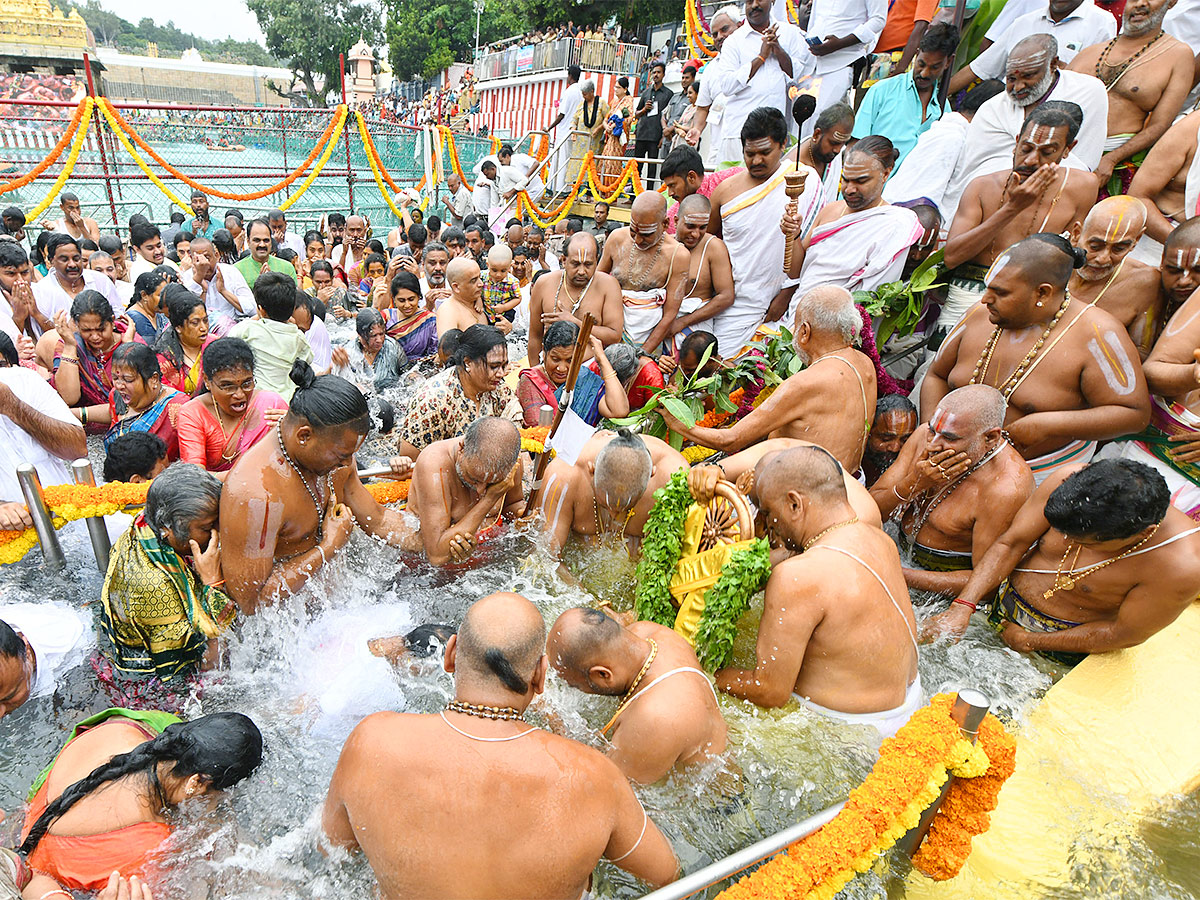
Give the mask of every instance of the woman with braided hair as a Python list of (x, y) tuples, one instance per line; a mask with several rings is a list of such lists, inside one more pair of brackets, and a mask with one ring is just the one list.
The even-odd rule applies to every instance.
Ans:
[(171, 833), (173, 811), (186, 800), (226, 790), (249, 776), (262, 761), (262, 736), (255, 724), (247, 716), (231, 712), (216, 713), (185, 723), (169, 713), (108, 709), (78, 724), (64, 748), (33, 785), (20, 850), (31, 868), (71, 890), (103, 890), (115, 870), (126, 876), (144, 874), (155, 851)]

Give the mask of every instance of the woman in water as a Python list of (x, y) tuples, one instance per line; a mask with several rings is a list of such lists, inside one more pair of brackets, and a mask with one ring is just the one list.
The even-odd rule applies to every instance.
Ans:
[(382, 315), (377, 309), (366, 309), (359, 312), (356, 318), (357, 341), (348, 348), (340, 347), (333, 351), (334, 373), (356, 384), (367, 394), (381, 392), (397, 385), (402, 372), (407, 366), (407, 357), (395, 339), (388, 336)]
[(154, 346), (164, 373), (163, 382), (190, 396), (197, 396), (203, 385), (202, 356), (206, 347), (215, 338), (210, 336), (208, 313), (203, 299), (193, 294), (183, 285), (168, 285), (163, 291), (170, 328), (160, 334)]
[[(579, 334), (579, 327), (568, 321), (558, 321), (547, 328), (543, 341), (543, 365), (522, 370), (518, 384), (517, 394), (522, 406), (525, 427), (538, 426), (541, 405), (548, 405), (557, 412), (563, 389), (566, 383)], [(601, 415), (610, 418), (625, 417), (629, 411), (627, 396), (612, 366), (604, 355), (603, 346), (597, 338), (591, 337), (591, 346), (600, 371), (599, 375), (586, 367), (582, 367), (575, 385), (571, 408), (590, 425), (596, 425)]]
[(112, 375), (113, 387), (109, 402), (111, 424), (104, 438), (105, 450), (109, 449), (116, 438), (134, 431), (155, 434), (166, 443), (168, 461), (178, 460), (179, 450), (178, 438), (175, 426), (179, 411), (178, 407), (188, 399), (184, 394), (163, 383), (161, 368), (153, 350), (141, 343), (130, 343), (118, 348), (114, 353), (112, 361)]
[(244, 452), (263, 438), (288, 409), (288, 403), (276, 393), (255, 387), (254, 357), (250, 346), (242, 339), (228, 337), (218, 339), (209, 344), (203, 355), (204, 384), (208, 391), (184, 404), (179, 411), (177, 426), (180, 460), (198, 464), (222, 480)]
[(391, 308), (383, 311), (388, 335), (398, 341), (408, 360), (413, 361), (427, 357), (436, 352), (437, 346), (436, 318), (434, 313), (423, 307), (420, 280), (409, 271), (399, 271), (390, 283)]
[(32, 869), (53, 879), (69, 890), (105, 890), (113, 872), (143, 875), (150, 869), (153, 855), (173, 830), (171, 822), (183, 801), (224, 792), (249, 776), (262, 763), (262, 735), (250, 718), (235, 712), (216, 713), (185, 723), (169, 713), (108, 709), (78, 724), (62, 751), (33, 785), (33, 797), (25, 818), (22, 851)]
[(138, 335), (148, 344), (152, 345), (161, 331), (170, 325), (168, 318), (163, 313), (162, 295), (168, 280), (159, 268), (138, 275), (134, 285), (134, 298), (126, 313), (134, 324)]

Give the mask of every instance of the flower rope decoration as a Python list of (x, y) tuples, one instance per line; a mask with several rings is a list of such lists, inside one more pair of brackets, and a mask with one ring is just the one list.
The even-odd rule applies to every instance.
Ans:
[(698, 19), (695, 7), (690, 0), (685, 0), (685, 34), (690, 51), (694, 57), (717, 57), (717, 52), (715, 48), (715, 40)]
[(356, 110), (355, 114), (360, 135), (367, 152), (367, 159), (379, 191), (382, 197), (397, 219), (403, 221), (403, 216), (401, 212), (396, 206), (391, 195), (385, 187), (384, 180), (385, 176), (394, 190), (398, 191), (394, 184), (381, 168), (382, 164), (378, 160), (361, 111)]
[(56, 161), (63, 151), (72, 141), (91, 98), (84, 98), (79, 103), (63, 133), (48, 155), (27, 174), (0, 184), (0, 195), (20, 188), (33, 181), (38, 177), (51, 165)]
[[(992, 714), (986, 717), (978, 745), (968, 742), (950, 715), (955, 696), (939, 693), (892, 737), (883, 741), (878, 760), (864, 783), (854, 790), (835, 819), (725, 889), (716, 900), (829, 900), (859, 872), (864, 872), (900, 838), (919, 823), (922, 812), (935, 801), (950, 774), (961, 780), (952, 785), (947, 802), (961, 783), (973, 801), (990, 800), (993, 809), (998, 789), (1012, 772), (1016, 744)], [(953, 859), (949, 859), (936, 842), (914, 856), (914, 863), (950, 877)], [(943, 805), (934, 821), (934, 829), (943, 815), (952, 823), (975, 811), (972, 803), (960, 799), (958, 812)], [(970, 825), (982, 824), (976, 814)], [(986, 818), (977, 832), (987, 828)], [(924, 864), (916, 863), (925, 854)]]
[(771, 571), (769, 542), (760, 538), (754, 540), (750, 547), (733, 551), (725, 564), (717, 581), (705, 594), (704, 605), (695, 637), (695, 648), (699, 662), (711, 672), (721, 668), (730, 660), (737, 633), (737, 622), (749, 608), (751, 598), (768, 579)]
[(152, 172), (147, 164), (130, 142), (128, 137), (117, 124), (110, 111), (106, 102), (100, 102), (99, 107), (114, 134), (138, 166), (154, 185), (176, 205), (187, 212), (192, 213), (190, 205), (186, 203), (159, 178)]
[(285, 211), (303, 195), (319, 175), (327, 163), (342, 133), (348, 114), (348, 107), (343, 104), (338, 106), (338, 113), (333, 134), (327, 143), (323, 152), (314, 169), (296, 191), (279, 205), (280, 210)]
[(62, 170), (51, 186), (49, 191), (45, 198), (25, 216), (28, 222), (36, 222), (48, 208), (65, 184), (72, 172), (80, 154), (95, 105), (93, 98), (85, 98), (83, 112), (78, 126), (76, 127), (70, 152), (64, 163)]
[(224, 191), (203, 185), (172, 166), (149, 145), (121, 114), (109, 100), (100, 99), (109, 114), (110, 122), (114, 119), (135, 144), (170, 174), (194, 189), (200, 190), (211, 196), (233, 201), (247, 201), (256, 200), (285, 189), (300, 177), (309, 168), (329, 139), (334, 129), (337, 118), (336, 112), (302, 164), (273, 186), (246, 194), (238, 194)]

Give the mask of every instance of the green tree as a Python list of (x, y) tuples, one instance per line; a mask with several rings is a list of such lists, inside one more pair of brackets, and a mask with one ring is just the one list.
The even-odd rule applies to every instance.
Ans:
[[(422, 8), (408, 0), (384, 0), (387, 14), (387, 30), (389, 58), (397, 78), (403, 81), (415, 77), (431, 77), (456, 61), (472, 59), (474, 49), (476, 17), (472, 0), (437, 0)], [(528, 30), (528, 19), (522, 6), (509, 0), (490, 0), (480, 20), (480, 45)]]
[[(303, 5), (292, 0), (248, 0), (248, 6), (255, 14), (266, 37), (268, 50), (287, 65), (303, 83), (310, 102), (317, 106), (325, 106), (325, 95), (339, 83), (339, 54), (348, 52), (353, 44), (362, 38), (373, 39), (380, 31), (379, 14), (373, 7), (336, 0), (317, 0)], [(321, 90), (317, 88), (318, 78), (323, 82)]]

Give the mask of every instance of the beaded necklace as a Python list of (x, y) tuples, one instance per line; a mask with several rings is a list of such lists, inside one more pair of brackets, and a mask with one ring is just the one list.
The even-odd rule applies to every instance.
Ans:
[(601, 730), (601, 734), (606, 733), (632, 700), (642, 681), (656, 657), (658, 650), (657, 642), (651, 638), (644, 638), (650, 646), (650, 650), (640, 670), (621, 700), (616, 710), (608, 723)]
[[(1109, 41), (1101, 52), (1095, 67), (1095, 76), (1105, 84), (1106, 89), (1111, 89), (1146, 51), (1165, 35), (1165, 31), (1160, 29), (1157, 35), (1149, 41), (1122, 63), (1114, 65), (1107, 63), (1111, 51), (1120, 38), (1119, 34)], [(1104, 70), (1108, 70), (1106, 76)]]
[[(1026, 373), (1031, 367), (1046, 341), (1066, 311), (1071, 301), (1070, 293), (1066, 293), (1062, 304), (1033, 346), (1014, 370), (1002, 384), (995, 385), (1007, 402), (1023, 381)], [(1003, 329), (1002, 325), (997, 325), (972, 373), (970, 384), (985, 384), (987, 372), (990, 366), (993, 355)]]
[[(326, 516), (326, 508), (320, 501), (316, 492), (311, 488), (301, 472), (298, 466), (287, 451), (282, 434), (282, 420), (277, 426), (277, 436), (280, 449), (285, 459), (300, 480), (305, 490), (313, 504), (318, 516), (317, 537), (319, 543), (323, 538), (323, 526)], [(327, 477), (327, 493), (332, 495), (332, 472)], [(319, 488), (319, 476), (317, 476), (316, 483)]]

